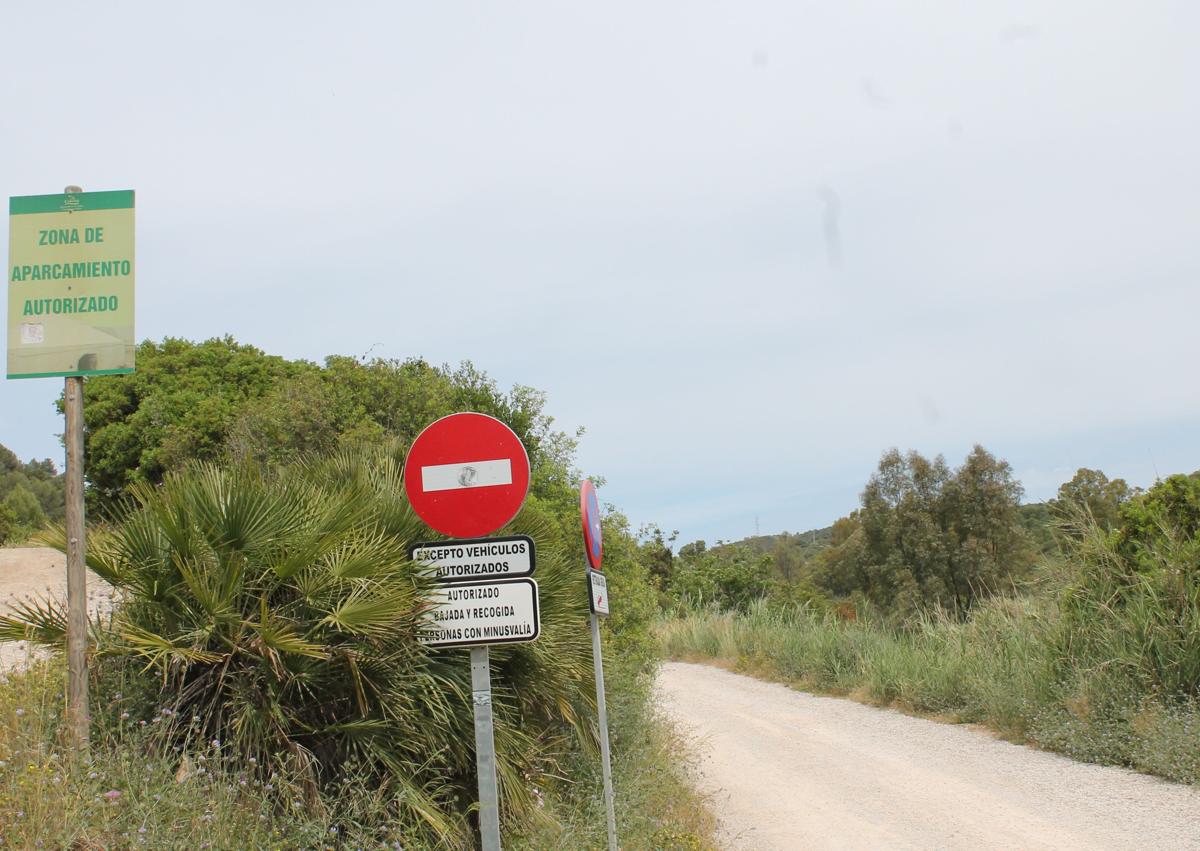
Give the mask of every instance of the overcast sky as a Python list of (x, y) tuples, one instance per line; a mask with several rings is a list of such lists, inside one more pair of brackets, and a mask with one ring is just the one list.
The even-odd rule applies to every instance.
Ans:
[[(1030, 499), (1047, 498), (1082, 465), (1139, 483), (1200, 467), (1197, 321), (1200, 305), (1200, 5), (1188, 2), (740, 3), (211, 3), (15, 3), (6, 8), (0, 119), (0, 186), (8, 196), (57, 192), (65, 185), (138, 191), (138, 338), (233, 336), (276, 354), (319, 360), (331, 352), (475, 362), (505, 386), (521, 382), (545, 390), (559, 427), (586, 426), (578, 461), (607, 482), (600, 495), (639, 522), (657, 522), (686, 541), (819, 527), (850, 511), (883, 450), (914, 448), (959, 463), (975, 441), (1011, 462)], [(0, 441), (21, 455), (60, 458), (59, 379), (0, 381)]]

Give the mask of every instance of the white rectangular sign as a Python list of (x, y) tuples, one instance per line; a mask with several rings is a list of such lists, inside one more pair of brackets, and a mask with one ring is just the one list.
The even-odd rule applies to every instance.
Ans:
[(608, 615), (610, 611), (606, 577), (603, 573), (590, 569), (586, 569), (589, 592), (589, 606), (592, 613), (599, 615)]
[(435, 589), (432, 596), (433, 608), (429, 611), (426, 623), (418, 634), (418, 639), (423, 645), (435, 647), (466, 646), (533, 641), (538, 637), (540, 630), (537, 583), (532, 579), (520, 578), (485, 582), (448, 584)]
[(503, 459), (475, 461), (450, 464), (425, 466), (421, 468), (422, 486), (423, 491), (428, 492), (512, 484), (512, 472), (511, 459)]
[(433, 569), (434, 577), (440, 582), (454, 582), (518, 577), (532, 575), (535, 567), (535, 549), (533, 540), (527, 536), (456, 540), (415, 543), (410, 548), (410, 559)]

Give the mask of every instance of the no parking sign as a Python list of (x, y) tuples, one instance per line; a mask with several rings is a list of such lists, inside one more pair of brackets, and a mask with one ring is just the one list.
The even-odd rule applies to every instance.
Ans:
[(606, 576), (601, 571), (603, 555), (601, 517), (595, 487), (591, 481), (585, 479), (580, 486), (580, 508), (585, 551), (588, 564), (585, 568), (589, 597), (590, 625), (601, 739), (602, 768), (607, 819), (609, 851), (617, 851), (614, 796), (612, 784), (601, 644), (599, 629), (599, 617), (609, 615), (609, 602)]
[(595, 486), (590, 480), (583, 480), (580, 491), (580, 506), (586, 555), (589, 565), (596, 570), (602, 570), (603, 553), (601, 523), (601, 518)]

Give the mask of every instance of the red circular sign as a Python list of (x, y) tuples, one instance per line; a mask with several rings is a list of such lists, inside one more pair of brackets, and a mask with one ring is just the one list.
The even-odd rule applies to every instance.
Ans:
[(580, 505), (586, 556), (591, 567), (596, 570), (601, 570), (603, 555), (601, 527), (601, 520), (596, 490), (591, 480), (584, 480), (581, 485), (580, 492)]
[(500, 420), (484, 414), (469, 412), (443, 417), (426, 427), (417, 437), (407, 455), (404, 471), (404, 484), (408, 500), (418, 515), (433, 529), (451, 537), (466, 538), (485, 536), (501, 528), (515, 516), (526, 498), (530, 481), (530, 467), (526, 451), (516, 434)]

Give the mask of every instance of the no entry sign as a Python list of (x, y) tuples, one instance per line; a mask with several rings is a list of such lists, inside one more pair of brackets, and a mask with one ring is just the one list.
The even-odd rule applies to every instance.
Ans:
[(585, 479), (582, 483), (580, 493), (581, 516), (586, 555), (589, 565), (596, 570), (601, 570), (603, 555), (600, 512), (595, 487), (591, 481)]
[(424, 429), (415, 440), (405, 461), (404, 478), (406, 494), (416, 513), (432, 528), (453, 538), (472, 538), (490, 534), (505, 525), (516, 515), (527, 495), (530, 479), (528, 456), (517, 435), (500, 420), (484, 414), (470, 412), (455, 414), (439, 419)]

